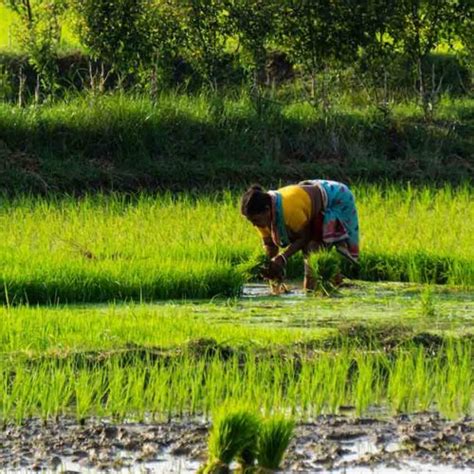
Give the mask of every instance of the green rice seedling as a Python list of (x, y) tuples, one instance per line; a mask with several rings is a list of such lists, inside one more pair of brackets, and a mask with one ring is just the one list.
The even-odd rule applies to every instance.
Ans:
[(364, 412), (373, 400), (373, 385), (377, 378), (374, 373), (375, 367), (375, 361), (373, 357), (368, 357), (362, 354), (356, 356), (357, 370), (357, 378), (354, 384), (354, 398), (356, 402), (356, 409), (359, 416)]
[[(185, 353), (168, 352), (154, 358), (120, 352), (103, 361), (104, 354), (98, 354), (98, 358), (80, 357), (76, 354), (30, 359), (25, 352), (0, 359), (0, 415), (3, 423), (14, 421), (18, 423), (31, 416), (41, 416), (45, 421), (59, 414), (75, 414), (80, 422), (91, 416), (113, 417), (118, 421), (128, 418), (142, 420), (148, 416), (160, 420), (213, 413), (230, 400), (238, 400), (246, 406), (258, 406), (268, 412), (279, 411), (292, 414), (295, 419), (306, 420), (323, 413), (338, 413), (341, 405), (354, 405), (360, 415), (376, 403), (391, 407), (396, 413), (436, 408), (444, 415), (455, 418), (471, 412), (473, 391), (472, 364), (472, 344), (469, 340), (447, 341), (433, 352), (411, 342), (386, 353), (372, 348), (362, 354), (361, 347), (347, 345), (340, 350), (321, 351), (292, 361), (294, 351), (256, 351), (249, 348), (226, 359), (217, 354), (200, 359)], [(237, 416), (249, 410), (230, 407), (226, 412), (216, 414), (210, 460), (226, 459), (226, 436), (233, 436), (232, 427), (245, 425)], [(250, 463), (253, 454), (243, 449), (250, 445), (238, 441), (235, 455)], [(226, 420), (227, 412), (234, 415)], [(228, 447), (234, 453), (233, 444)]]
[(286, 271), (284, 272), (282, 277), (277, 279), (268, 276), (268, 270), (271, 258), (259, 252), (253, 254), (248, 260), (238, 265), (237, 270), (242, 273), (246, 281), (260, 279), (268, 281), (270, 288), (272, 294), (276, 295), (288, 292), (288, 288), (284, 282)]
[[(441, 411), (452, 417), (461, 412), (468, 413), (472, 413), (474, 386), (472, 344), (462, 344), (457, 341), (448, 341), (442, 354), (437, 356), (436, 373), (434, 378), (435, 382), (441, 384), (435, 392), (435, 397), (436, 403)], [(440, 356), (445, 357), (445, 361), (440, 360)]]
[(51, 418), (66, 413), (71, 401), (73, 393), (71, 385), (68, 380), (73, 374), (70, 365), (66, 363), (61, 371), (57, 370), (48, 364), (44, 364), (44, 368), (40, 368), (36, 381), (37, 387), (37, 397), (38, 407), (42, 420), (45, 422)]
[(336, 285), (336, 279), (341, 271), (340, 259), (334, 252), (326, 251), (321, 251), (310, 256), (310, 265), (313, 271), (313, 276), (316, 282), (315, 291), (316, 294), (321, 294), (327, 296), (334, 294), (337, 290)]
[(435, 302), (435, 298), (433, 292), (432, 286), (427, 286), (420, 295), (420, 311), (422, 316), (431, 318), (437, 315)]
[(239, 271), (244, 275), (247, 280), (255, 280), (261, 278), (262, 268), (268, 264), (270, 260), (266, 255), (260, 252), (255, 252), (250, 255), (248, 259), (238, 265)]
[(263, 421), (259, 431), (257, 460), (258, 462), (258, 472), (263, 473), (273, 472), (280, 469), (286, 450), (292, 438), (294, 429), (294, 422), (286, 418), (277, 416), (274, 416)]
[[(152, 418), (165, 421), (173, 417), (208, 416), (228, 400), (239, 400), (245, 406), (258, 406), (265, 412), (291, 413), (296, 420), (310, 420), (322, 413), (338, 413), (342, 405), (354, 405), (361, 416), (375, 404), (401, 411), (436, 409), (452, 419), (471, 413), (473, 399), (471, 313), (472, 300), (468, 292), (445, 292), (436, 297), (443, 302), (443, 313), (449, 309), (450, 321), (438, 324), (436, 328), (412, 309), (418, 295), (411, 286), (398, 296), (393, 291), (394, 286), (382, 284), (351, 297), (317, 301), (309, 298), (277, 303), (270, 300), (240, 300), (236, 306), (223, 301), (156, 304), (112, 304), (108, 306), (46, 307), (11, 306), (0, 310), (0, 417), (3, 423), (20, 422), (31, 416), (38, 416), (46, 421), (58, 415), (76, 415), (80, 421), (92, 416), (112, 417), (116, 420)], [(212, 341), (211, 350), (189, 350), (192, 340)], [(392, 329), (394, 315), (398, 326), (405, 325), (399, 333)], [(355, 320), (359, 321), (353, 332), (343, 329), (348, 325), (353, 328)], [(378, 296), (389, 288), (388, 296)], [(388, 329), (392, 338), (385, 338)]]
[(239, 464), (238, 472), (242, 474), (249, 473), (253, 472), (258, 452), (258, 439), (261, 419), (250, 411), (249, 413), (253, 415), (253, 420), (249, 418), (250, 422), (248, 428), (249, 440), (245, 447), (238, 453), (236, 459)]
[(105, 373), (99, 370), (87, 370), (83, 369), (78, 372), (74, 381), (73, 379), (74, 389), (74, 394), (76, 418), (82, 425), (88, 416), (95, 413), (99, 407), (93, 405), (101, 400), (105, 391), (103, 378), (104, 378)]
[(230, 472), (229, 467), (230, 463), (238, 456), (241, 464), (244, 469), (254, 461), (255, 457), (255, 448), (259, 424), (258, 417), (246, 409), (239, 408), (223, 407), (215, 416), (208, 443), (209, 455), (209, 459), (206, 466), (203, 466), (200, 472), (205, 473), (226, 473)]

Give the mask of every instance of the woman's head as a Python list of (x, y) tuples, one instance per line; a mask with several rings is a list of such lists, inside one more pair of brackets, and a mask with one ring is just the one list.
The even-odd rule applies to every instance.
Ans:
[(252, 185), (243, 195), (241, 201), (241, 213), (253, 224), (259, 227), (266, 227), (270, 226), (271, 220), (271, 197), (260, 185)]

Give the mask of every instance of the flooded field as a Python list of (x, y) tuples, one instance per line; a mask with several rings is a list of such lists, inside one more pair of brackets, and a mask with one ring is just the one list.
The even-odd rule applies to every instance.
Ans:
[(381, 469), (386, 472), (472, 472), (474, 443), (472, 353), (474, 306), (473, 293), (463, 288), (394, 283), (346, 282), (332, 298), (305, 296), (294, 283), (289, 294), (273, 298), (265, 284), (246, 285), (241, 298), (150, 304), (115, 304), (90, 306), (22, 307), (3, 307), (0, 311), (3, 323), (0, 332), (0, 382), (2, 389), (0, 412), (4, 427), (0, 434), (0, 466), (10, 472), (50, 471), (85, 472), (194, 472), (206, 461), (208, 436), (215, 409), (230, 401), (244, 403), (261, 413), (282, 413), (296, 421), (295, 431), (282, 466), (284, 472), (340, 472), (363, 473)]
[[(444, 420), (431, 412), (407, 416), (354, 418), (349, 415), (330, 415), (318, 417), (314, 422), (299, 424), (282, 467), (284, 472), (347, 472), (352, 473), (375, 472), (422, 472), (469, 473), (474, 468), (472, 445), (474, 441), (474, 420), (470, 418), (455, 422)], [(3, 466), (9, 465), (9, 472), (19, 472), (60, 469), (79, 472), (99, 472), (106, 470), (124, 472), (194, 473), (206, 459), (206, 446), (209, 423), (202, 421), (171, 421), (165, 424), (112, 423), (104, 420), (90, 420), (82, 426), (69, 419), (60, 419), (53, 423), (44, 424), (38, 421), (31, 421), (20, 427), (8, 427), (0, 436), (0, 458)]]

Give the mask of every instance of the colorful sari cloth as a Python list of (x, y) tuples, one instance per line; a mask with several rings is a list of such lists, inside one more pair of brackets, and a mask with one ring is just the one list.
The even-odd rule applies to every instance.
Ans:
[(322, 194), (323, 200), (323, 205), (322, 242), (328, 246), (335, 245), (338, 251), (353, 262), (357, 262), (359, 254), (359, 228), (357, 211), (353, 194), (347, 186), (338, 182), (327, 180), (310, 180), (302, 182), (305, 184), (312, 184), (318, 186)]
[(284, 218), (283, 205), (283, 200), (280, 192), (276, 191), (269, 191), (272, 203), (272, 210), (271, 208), (272, 216), (271, 235), (273, 242), (277, 245), (281, 247), (285, 247), (289, 245), (290, 241), (288, 235)]

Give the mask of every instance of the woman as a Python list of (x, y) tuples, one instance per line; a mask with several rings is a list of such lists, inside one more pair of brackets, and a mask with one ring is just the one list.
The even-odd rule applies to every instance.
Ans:
[[(309, 255), (320, 248), (335, 245), (338, 251), (353, 262), (357, 262), (359, 251), (359, 232), (357, 211), (353, 195), (346, 185), (334, 181), (322, 180), (308, 180), (295, 185), (286, 186), (275, 191), (266, 191), (258, 185), (251, 186), (244, 194), (241, 201), (241, 212), (260, 232), (265, 250), (271, 261), (268, 271), (268, 277), (277, 279), (283, 276), (288, 259), (298, 251), (304, 251), (304, 288), (311, 291), (316, 287), (309, 261)], [(279, 254), (279, 248), (285, 249)]]

